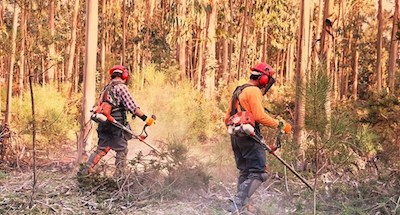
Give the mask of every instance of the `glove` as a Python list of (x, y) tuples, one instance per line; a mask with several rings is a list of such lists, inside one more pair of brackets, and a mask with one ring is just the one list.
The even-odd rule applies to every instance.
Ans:
[(278, 129), (282, 129), (284, 132), (285, 133), (287, 134), (291, 132), (292, 128), (292, 126), (284, 120), (283, 119), (279, 117), (278, 119), (279, 121)]
[(291, 124), (287, 123), (285, 123), (283, 127), (283, 130), (286, 134), (291, 133), (292, 129), (292, 128)]
[(147, 117), (146, 121), (145, 119), (146, 126), (150, 126), (154, 123), (155, 119), (151, 117)]

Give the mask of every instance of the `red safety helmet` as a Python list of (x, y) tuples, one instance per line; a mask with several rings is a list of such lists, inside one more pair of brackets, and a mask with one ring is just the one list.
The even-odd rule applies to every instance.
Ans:
[(273, 69), (270, 65), (263, 62), (262, 62), (250, 68), (252, 72), (251, 74), (258, 75), (259, 75), (258, 81), (261, 86), (264, 86), (268, 84), (270, 77), (272, 77), (274, 74), (275, 73)]
[(121, 76), (121, 78), (126, 81), (127, 81), (129, 77), (128, 69), (125, 67), (121, 65), (115, 65), (109, 70), (109, 74), (111, 75), (116, 72), (123, 74)]

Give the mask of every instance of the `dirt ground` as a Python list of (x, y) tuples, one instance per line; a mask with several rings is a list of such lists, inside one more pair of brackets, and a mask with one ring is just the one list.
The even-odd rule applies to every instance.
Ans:
[[(191, 167), (182, 167), (174, 172), (170, 172), (172, 176), (150, 173), (146, 176), (131, 172), (127, 177), (122, 180), (116, 181), (111, 178), (114, 167), (113, 151), (105, 156), (98, 170), (100, 174), (98, 178), (89, 179), (89, 183), (80, 181), (76, 176), (78, 168), (74, 163), (76, 153), (74, 147), (62, 146), (58, 153), (50, 153), (42, 152), (38, 153), (38, 163), (36, 188), (32, 200), (32, 207), (29, 207), (32, 195), (32, 169), (28, 166), (32, 161), (20, 161), (21, 168), (11, 168), (3, 163), (0, 169), (0, 214), (161, 214), (175, 215), (186, 214), (229, 214), (224, 209), (228, 204), (229, 200), (236, 192), (236, 171), (232, 166), (216, 165), (205, 166), (206, 173)], [(295, 206), (300, 202), (287, 201), (293, 194), (309, 200), (299, 204), (310, 205), (312, 200), (310, 192), (305, 189), (296, 188), (291, 192), (284, 191), (282, 178), (272, 175), (254, 194), (250, 206), (245, 214), (303, 214), (297, 212), (304, 211), (304, 207)], [(128, 160), (136, 157), (138, 153), (149, 154), (151, 149), (143, 143), (133, 139), (129, 144)], [(149, 137), (149, 142), (155, 147), (162, 147)], [(211, 176), (204, 181), (204, 176)], [(291, 186), (301, 186), (295, 183)], [(164, 175), (168, 180), (162, 179)]]

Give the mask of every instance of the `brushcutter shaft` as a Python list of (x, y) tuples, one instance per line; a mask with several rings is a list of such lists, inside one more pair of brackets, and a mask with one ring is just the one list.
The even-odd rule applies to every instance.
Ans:
[[(254, 139), (260, 144), (264, 147), (264, 149), (274, 156), (276, 158), (284, 165), (297, 177), (309, 188), (313, 191), (314, 190), (312, 186), (308, 183), (306, 179), (304, 178), (298, 173), (285, 161), (282, 158), (275, 154), (274, 150), (273, 150), (262, 140), (258, 137), (256, 136), (252, 136), (253, 140)], [(280, 141), (280, 136), (279, 137), (278, 135), (277, 140)]]

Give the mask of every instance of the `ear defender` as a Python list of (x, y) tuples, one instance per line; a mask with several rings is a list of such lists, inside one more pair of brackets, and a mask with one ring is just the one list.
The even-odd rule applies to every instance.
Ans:
[(269, 80), (269, 79), (268, 75), (261, 75), (258, 80), (260, 85), (262, 86), (266, 86), (268, 84)]
[(122, 76), (121, 78), (126, 81), (127, 81), (129, 77), (129, 73), (127, 71), (123, 71)]

